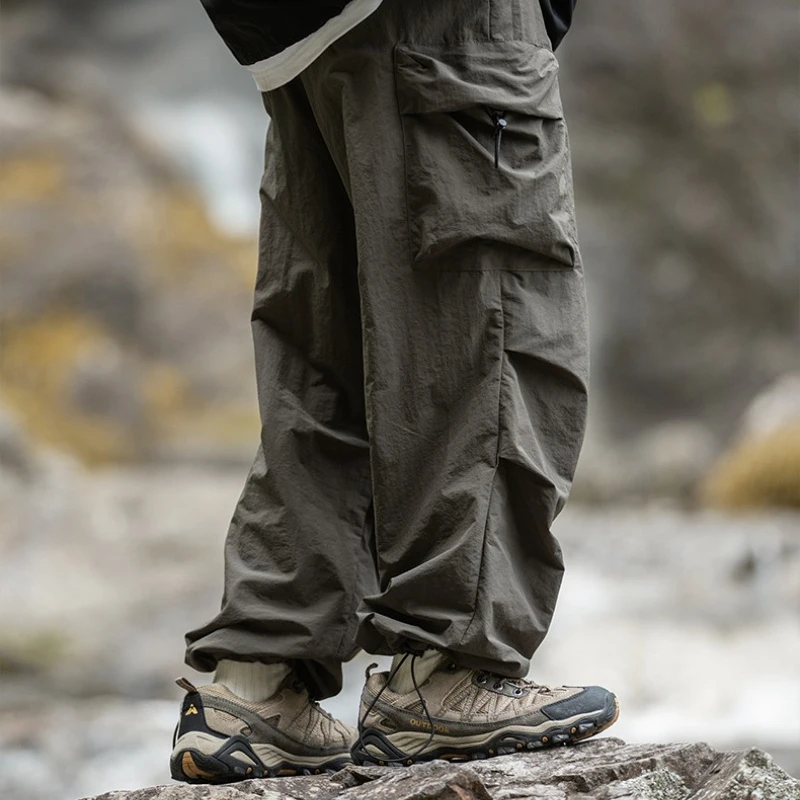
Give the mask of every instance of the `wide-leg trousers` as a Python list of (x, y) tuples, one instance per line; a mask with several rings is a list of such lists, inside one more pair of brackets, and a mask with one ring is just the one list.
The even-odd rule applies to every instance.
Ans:
[(318, 699), (341, 689), (341, 665), (359, 649), (382, 655), (434, 646), (465, 666), (523, 677), (551, 621), (563, 571), (562, 553), (550, 529), (568, 494), (585, 430), (588, 362), (584, 276), (577, 243), (569, 148), (558, 86), (558, 69), (536, 0), (386, 0), (374, 14), (331, 46), (293, 82), (261, 95), (270, 118), (262, 183), (259, 261), (252, 321), (262, 428), (260, 447), (235, 511), (225, 547), (225, 591), (219, 615), (187, 636), (187, 664), (207, 672), (222, 658), (263, 662), (290, 661)]

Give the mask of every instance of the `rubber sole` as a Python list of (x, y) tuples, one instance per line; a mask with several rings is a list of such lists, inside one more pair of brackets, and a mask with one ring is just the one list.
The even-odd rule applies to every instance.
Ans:
[[(434, 747), (412, 757), (395, 747), (383, 733), (374, 729), (366, 729), (350, 751), (355, 764), (370, 766), (406, 766), (438, 759), (454, 762), (462, 762), (484, 759), (526, 751), (532, 751), (557, 746), (566, 746), (601, 733), (615, 723), (619, 716), (619, 702), (613, 695), (613, 704), (609, 704), (600, 715), (582, 720), (574, 720), (566, 725), (554, 724), (545, 730), (526, 735), (519, 732), (499, 732), (497, 736), (477, 747), (460, 748), (451, 746), (443, 747)], [(366, 749), (370, 746), (380, 750), (384, 758)]]
[(336, 772), (351, 763), (350, 757), (344, 756), (314, 766), (302, 765), (285, 760), (278, 764), (269, 767), (265, 766), (244, 736), (233, 736), (223, 742), (219, 749), (212, 754), (206, 754), (195, 748), (190, 747), (177, 749), (169, 760), (172, 779), (192, 784), (221, 784), (256, 778), (292, 777), (302, 775), (312, 775)]

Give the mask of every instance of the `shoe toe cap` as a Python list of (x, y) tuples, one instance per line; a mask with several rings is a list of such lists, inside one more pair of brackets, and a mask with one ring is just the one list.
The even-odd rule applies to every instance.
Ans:
[(600, 686), (589, 686), (567, 698), (542, 707), (541, 711), (552, 720), (561, 720), (583, 714), (594, 714), (605, 711), (613, 713), (616, 707), (616, 698), (613, 693)]

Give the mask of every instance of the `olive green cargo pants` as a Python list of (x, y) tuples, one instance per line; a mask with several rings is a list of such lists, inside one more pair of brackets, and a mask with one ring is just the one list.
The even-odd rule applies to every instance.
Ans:
[(587, 396), (587, 339), (584, 282), (576, 238), (568, 143), (557, 83), (557, 65), (535, 0), (386, 0), (376, 13), (333, 45), (294, 81), (262, 96), (271, 119), (261, 191), (263, 208), (253, 321), (262, 443), (235, 512), (226, 545), (225, 591), (221, 611), (208, 625), (187, 634), (187, 664), (210, 671), (219, 659), (292, 661), (316, 697), (330, 696), (341, 689), (341, 664), (360, 648), (383, 655), (432, 645), (465, 665), (519, 678), (550, 624), (563, 571), (560, 547), (549, 530), (569, 491), (584, 432)]

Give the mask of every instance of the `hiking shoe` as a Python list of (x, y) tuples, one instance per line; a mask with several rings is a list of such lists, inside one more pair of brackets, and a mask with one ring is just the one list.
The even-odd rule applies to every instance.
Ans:
[(445, 663), (411, 692), (401, 695), (388, 688), (389, 672), (368, 674), (361, 701), (359, 736), (352, 748), (353, 760), (359, 764), (406, 764), (437, 759), (465, 761), (571, 743), (592, 736), (609, 727), (618, 718), (618, 703), (614, 694), (600, 687), (541, 686), (526, 680), (505, 678), (487, 672), (462, 668), (453, 663)]
[(304, 775), (335, 771), (351, 763), (350, 750), (356, 731), (332, 717), (310, 698), (304, 687), (291, 672), (271, 698), (263, 702), (248, 702), (230, 692), (224, 685), (217, 683), (197, 688), (184, 678), (175, 681), (187, 692), (182, 702), (180, 720), (175, 731), (170, 762), (171, 775), (176, 780), (192, 783), (224, 783), (252, 778)]

